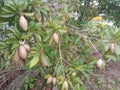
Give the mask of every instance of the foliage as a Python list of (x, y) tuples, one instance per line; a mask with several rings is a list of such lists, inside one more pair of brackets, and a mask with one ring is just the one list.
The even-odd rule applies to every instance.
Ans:
[(120, 1), (118, 0), (99, 0), (99, 8), (100, 12), (99, 10), (100, 13), (104, 13), (107, 19), (111, 20), (115, 22), (115, 25), (120, 26), (120, 20), (119, 22), (120, 18), (120, 15), (119, 17), (120, 11)]
[(106, 20), (114, 22), (114, 25), (119, 26), (120, 26), (120, 21), (119, 23), (120, 17), (119, 18), (120, 10), (120, 1), (118, 0), (74, 0), (74, 2), (73, 4), (73, 0), (69, 0), (69, 3), (72, 3), (73, 5), (70, 4), (69, 8), (70, 8), (72, 12), (77, 13), (77, 14), (74, 19), (73, 17), (73, 19), (72, 21), (77, 17), (79, 18), (73, 23), (77, 23), (77, 26), (81, 26), (85, 23), (90, 21), (94, 16), (103, 15)]
[(25, 90), (32, 89), (34, 86), (33, 82), (36, 80), (27, 76), (23, 79), (24, 84), (24, 88)]
[[(51, 2), (51, 0), (15, 0), (8, 0), (6, 1), (5, 1), (0, 12), (0, 21), (1, 24), (0, 29), (1, 31), (0, 36), (1, 34), (0, 43), (0, 52), (3, 53), (4, 60), (1, 57), (1, 61), (7, 60), (9, 60), (5, 62), (14, 62), (13, 59), (17, 48), (18, 49), (20, 45), (19, 41), (20, 42), (25, 41), (31, 48), (30, 52), (27, 52), (27, 58), (25, 61), (25, 66), (22, 68), (30, 69), (35, 70), (33, 69), (38, 69), (40, 70), (41, 78), (43, 78), (47, 83), (47, 81), (51, 76), (56, 78), (57, 81), (55, 85), (61, 90), (64, 87), (63, 82), (66, 81), (68, 82), (69, 89), (75, 90), (79, 90), (83, 88), (84, 88), (82, 80), (86, 79), (87, 80), (93, 71), (94, 65), (97, 60), (103, 58), (101, 59), (106, 59), (110, 58), (111, 59), (115, 58), (119, 58), (120, 52), (119, 42), (120, 34), (119, 28), (113, 27), (94, 21), (88, 22), (94, 15), (90, 11), (91, 8), (95, 12), (97, 8), (92, 7), (92, 6), (88, 0), (79, 0), (81, 1), (75, 0), (80, 3), (78, 4), (80, 8), (74, 8), (71, 3), (73, 1), (71, 0), (66, 1), (58, 0), (55, 2)], [(69, 17), (69, 13), (73, 11), (74, 11), (78, 10), (84, 13), (83, 15), (78, 18), (80, 19), (76, 21), (74, 19), (70, 19)], [(28, 27), (27, 31), (24, 31), (19, 24), (19, 19), (22, 14), (28, 22)], [(30, 80), (30, 84), (28, 83), (29, 78), (26, 78), (25, 83), (25, 87), (27, 90), (29, 86), (32, 87), (31, 82)], [(59, 43), (54, 42), (53, 35), (55, 32), (58, 36), (59, 40), (58, 41)], [(115, 46), (115, 53), (111, 53), (110, 48), (111, 50), (111, 43), (117, 44)], [(78, 28), (75, 26), (80, 26), (81, 24), (75, 22), (79, 22), (79, 21), (84, 23), (89, 22), (87, 23), (82, 25), (82, 28)], [(98, 56), (97, 57), (93, 56), (94, 55), (90, 54), (94, 52), (98, 54)], [(48, 85), (53, 86), (52, 82)], [(83, 6), (83, 3), (87, 3), (85, 4)], [(6, 23), (6, 25), (3, 24)]]

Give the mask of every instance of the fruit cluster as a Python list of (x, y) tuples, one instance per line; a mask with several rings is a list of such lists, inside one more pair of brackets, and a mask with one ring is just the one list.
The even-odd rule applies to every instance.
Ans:
[[(51, 76), (47, 79), (47, 83), (49, 84), (53, 83), (51, 84), (55, 85), (57, 81), (56, 77)], [(67, 81), (65, 80), (64, 82), (63, 80), (62, 87), (64, 90), (68, 90), (69, 86)]]
[(27, 44), (25, 44), (24, 40), (23, 42), (19, 42), (19, 47), (17, 48), (13, 59), (14, 59), (14, 61), (18, 63), (18, 65), (19, 63), (21, 67), (22, 66), (23, 67), (25, 63), (25, 61), (27, 58), (27, 52), (31, 51), (30, 50), (30, 46)]

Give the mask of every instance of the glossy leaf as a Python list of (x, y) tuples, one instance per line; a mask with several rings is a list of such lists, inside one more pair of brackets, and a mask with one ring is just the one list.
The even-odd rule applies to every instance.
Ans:
[(41, 57), (41, 61), (40, 61), (43, 66), (50, 66), (51, 64), (49, 59), (48, 56), (46, 56), (43, 52), (40, 57)]
[(63, 66), (61, 65), (59, 65), (56, 70), (56, 75), (59, 76), (63, 74)]
[(34, 55), (34, 56), (30, 63), (30, 68), (31, 68), (36, 65), (39, 61), (39, 55)]

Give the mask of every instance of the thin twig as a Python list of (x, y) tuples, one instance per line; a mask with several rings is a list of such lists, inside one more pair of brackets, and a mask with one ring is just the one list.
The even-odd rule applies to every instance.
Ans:
[(89, 41), (92, 46), (96, 51), (96, 52), (100, 52), (99, 51), (94, 45), (90, 39), (89, 40)]
[(98, 49), (97, 49), (90, 39), (89, 40), (89, 41), (92, 46), (96, 51), (98, 53), (99, 53), (101, 59), (102, 57), (102, 56)]
[(61, 60), (62, 58), (61, 50), (60, 45), (60, 41), (59, 44), (59, 56)]
[(59, 60), (60, 60), (63, 67), (62, 68), (64, 77), (65, 79), (65, 74), (64, 67), (62, 59), (61, 48), (60, 47), (61, 45), (59, 41), (59, 58), (60, 56)]

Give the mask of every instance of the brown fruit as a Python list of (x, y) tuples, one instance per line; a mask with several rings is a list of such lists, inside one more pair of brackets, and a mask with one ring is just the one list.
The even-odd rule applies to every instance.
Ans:
[(68, 90), (68, 83), (69, 82), (65, 81), (63, 83), (63, 88), (66, 90)]
[(59, 40), (59, 38), (57, 34), (58, 33), (53, 33), (52, 37), (55, 43), (58, 44)]
[(54, 76), (52, 80), (53, 85), (57, 84), (56, 83), (56, 78)]
[(76, 76), (76, 72), (74, 72), (73, 71), (72, 76)]
[(27, 52), (30, 51), (30, 46), (27, 44), (23, 44), (23, 45)]
[(115, 49), (115, 43), (112, 43), (110, 47), (111, 52), (114, 53)]
[(96, 63), (96, 64), (99, 69), (103, 69), (104, 61), (101, 59), (99, 59)]
[(46, 64), (42, 61), (40, 62), (42, 66), (46, 66)]
[(34, 17), (35, 15), (35, 19), (39, 22), (41, 21), (41, 17), (39, 16), (37, 12), (35, 12)]
[(13, 60), (19, 64), (23, 67), (25, 63), (23, 59), (20, 58), (18, 52), (18, 47), (15, 52), (15, 54), (13, 58)]
[(53, 77), (51, 75), (47, 80), (48, 85), (49, 84), (52, 83)]
[(24, 46), (22, 45), (20, 45), (19, 48), (19, 54), (20, 58), (24, 59), (25, 61), (27, 57), (27, 52)]
[(24, 16), (22, 14), (19, 19), (19, 24), (21, 28), (25, 31), (27, 31), (28, 27), (28, 23)]

